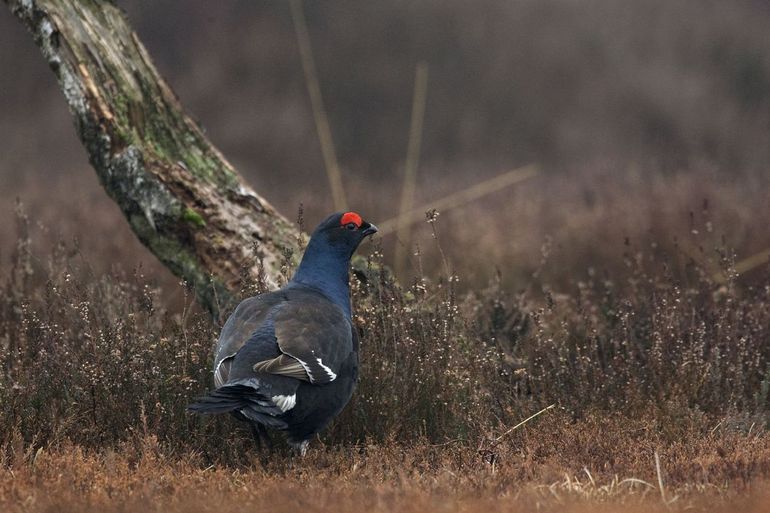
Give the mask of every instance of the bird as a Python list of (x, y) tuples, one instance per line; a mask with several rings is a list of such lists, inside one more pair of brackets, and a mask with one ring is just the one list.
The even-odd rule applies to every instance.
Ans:
[(359, 344), (357, 332), (352, 322), (349, 280), (350, 259), (359, 245), (366, 237), (377, 232), (377, 226), (366, 221), (356, 212), (337, 212), (327, 217), (312, 233), (300, 263), (291, 279), (280, 289), (245, 299), (235, 309), (223, 326), (215, 349), (214, 364), (214, 389), (188, 406), (189, 411), (199, 414), (231, 414), (248, 424), (258, 447), (269, 440), (267, 428), (284, 431), (291, 446), (304, 457), (311, 438), (324, 429), (342, 410), (350, 400), (358, 380), (359, 366)]

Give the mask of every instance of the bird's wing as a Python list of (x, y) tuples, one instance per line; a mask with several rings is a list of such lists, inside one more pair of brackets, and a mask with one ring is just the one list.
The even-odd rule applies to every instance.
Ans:
[(272, 308), (285, 299), (279, 293), (269, 293), (243, 300), (228, 319), (220, 334), (215, 352), (214, 371), (215, 386), (219, 387), (229, 381), (234, 357), (243, 346), (265, 323)]
[(286, 374), (259, 374), (254, 369), (255, 362), (270, 361), (281, 356), (274, 330), (274, 326), (271, 313), (260, 326), (242, 345), (234, 355), (223, 360), (219, 368), (224, 383), (208, 396), (216, 403), (216, 408), (231, 406), (253, 420), (258, 419), (260, 414), (275, 415), (286, 412), (296, 405), (297, 397), (296, 393), (301, 381)]
[(274, 358), (258, 362), (253, 367), (253, 371), (286, 376), (305, 381), (310, 381), (309, 376), (302, 364), (296, 359), (285, 354), (282, 354)]
[(345, 358), (353, 351), (353, 345), (351, 325), (340, 308), (324, 298), (314, 297), (305, 300), (289, 301), (281, 305), (273, 317), (274, 330), (279, 349), (282, 354), (270, 360), (258, 362), (254, 367), (254, 371), (288, 376), (318, 384), (329, 383), (335, 379)]

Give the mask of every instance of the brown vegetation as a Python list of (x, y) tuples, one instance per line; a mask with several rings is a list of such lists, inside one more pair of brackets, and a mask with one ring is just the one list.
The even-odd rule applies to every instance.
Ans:
[[(295, 459), (280, 447), (271, 454), (257, 454), (246, 431), (229, 419), (201, 419), (184, 413), (186, 403), (210, 385), (210, 348), (217, 328), (188, 306), (173, 314), (159, 303), (157, 291), (140, 274), (95, 276), (78, 254), (63, 244), (42, 265), (29, 253), (30, 241), (23, 236), (17, 242), (14, 264), (3, 287), (0, 317), (1, 362), (5, 371), (0, 388), (0, 440), (4, 469), (0, 487), (0, 503), (9, 511), (136, 509), (192, 511), (307, 508), (313, 511), (374, 509), (416, 511), (435, 506), (472, 511), (490, 508), (522, 510), (627, 505), (643, 508), (707, 508), (742, 501), (760, 508), (770, 473), (770, 437), (767, 430), (770, 383), (770, 287), (738, 285), (732, 278), (723, 286), (693, 260), (678, 268), (664, 255), (627, 246), (624, 272), (611, 277), (594, 272), (567, 294), (554, 292), (534, 277), (523, 292), (511, 295), (495, 280), (482, 292), (459, 293), (454, 276), (424, 277), (402, 290), (383, 274), (355, 280), (356, 321), (362, 337), (363, 379), (352, 403), (303, 460)], [(557, 405), (512, 431), (518, 421), (551, 404)], [(264, 285), (244, 282), (244, 294)], [(27, 222), (22, 213), (18, 220), (22, 236)], [(734, 276), (726, 259), (724, 275)]]
[[(751, 0), (720, 2), (646, 0), (622, 6), (609, 0), (581, 4), (560, 0), (518, 2), (330, 3), (307, 5), (307, 21), (350, 205), (375, 221), (395, 217), (416, 61), (426, 61), (430, 74), (415, 205), (447, 195), (506, 169), (534, 162), (543, 170), (537, 177), (416, 226), (401, 287), (377, 273), (355, 282), (355, 314), (362, 341), (362, 380), (352, 403), (302, 460), (290, 456), (279, 441), (271, 455), (256, 452), (247, 431), (228, 418), (202, 419), (184, 413), (187, 402), (211, 386), (210, 350), (219, 328), (192, 303), (192, 295), (140, 246), (88, 167), (50, 74), (16, 22), (0, 12), (1, 56), (20, 71), (0, 74), (1, 213), (0, 256), (0, 510), (9, 512), (80, 511), (484, 511), (488, 510), (653, 511), (657, 510), (766, 511), (770, 498), (770, 270), (763, 252), (769, 247), (768, 109), (770, 68), (766, 4)], [(127, 1), (123, 4), (176, 92), (254, 185), (287, 214), (302, 202), (308, 223), (331, 209), (287, 6), (280, 3), (242, 3), (237, 11), (208, 2), (154, 3)], [(372, 262), (391, 261), (395, 239), (368, 247)], [(264, 284), (243, 281), (244, 295), (260, 290)], [(17, 195), (27, 211), (12, 221)], [(519, 422), (553, 404), (547, 411), (511, 431)], [(736, 265), (753, 254), (751, 266)]]

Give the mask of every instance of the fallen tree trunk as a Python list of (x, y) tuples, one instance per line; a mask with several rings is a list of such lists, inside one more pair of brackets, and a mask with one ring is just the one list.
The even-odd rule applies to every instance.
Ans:
[(146, 50), (120, 10), (112, 2), (97, 0), (4, 0), (14, 14), (29, 30), (57, 78), (73, 116), (78, 134), (106, 191), (118, 204), (138, 238), (174, 273), (192, 285), (201, 304), (216, 316), (220, 307), (230, 303), (239, 287), (244, 269), (256, 279), (258, 271), (252, 262), (261, 259), (267, 281), (276, 282), (285, 255), (297, 252), (299, 231), (250, 187), (183, 110), (177, 98), (155, 68)]

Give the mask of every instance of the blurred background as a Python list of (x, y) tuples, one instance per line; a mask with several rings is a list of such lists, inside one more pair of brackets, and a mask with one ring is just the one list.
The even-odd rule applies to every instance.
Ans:
[[(499, 272), (506, 286), (517, 287), (536, 270), (554, 287), (568, 287), (582, 276), (624, 267), (624, 257), (639, 251), (667, 251), (673, 261), (696, 259), (717, 271), (715, 247), (734, 248), (736, 263), (770, 248), (770, 3), (766, 0), (636, 0), (628, 3), (611, 0), (443, 0), (374, 2), (344, 1), (303, 3), (316, 68), (350, 207), (376, 223), (396, 217), (400, 206), (417, 65), (423, 62), (428, 75), (414, 205), (425, 205), (511, 170), (534, 163), (540, 173), (517, 184), (496, 189), (475, 202), (443, 208), (435, 226), (443, 252), (465, 287), (483, 286)], [(314, 122), (289, 4), (275, 1), (119, 1), (162, 72), (187, 109), (253, 187), (292, 220), (302, 204), (308, 230), (334, 207)], [(0, 245), (0, 265), (7, 268), (17, 238), (13, 212), (18, 197), (33, 224), (41, 255), (59, 240), (73, 241), (96, 272), (139, 267), (165, 284), (175, 280), (135, 238), (118, 209), (103, 192), (79, 142), (55, 79), (24, 28), (3, 7), (0, 11)], [(407, 242), (401, 279), (432, 270), (441, 260), (429, 224), (419, 222)], [(381, 238), (386, 260), (392, 262), (400, 241), (392, 234)]]

